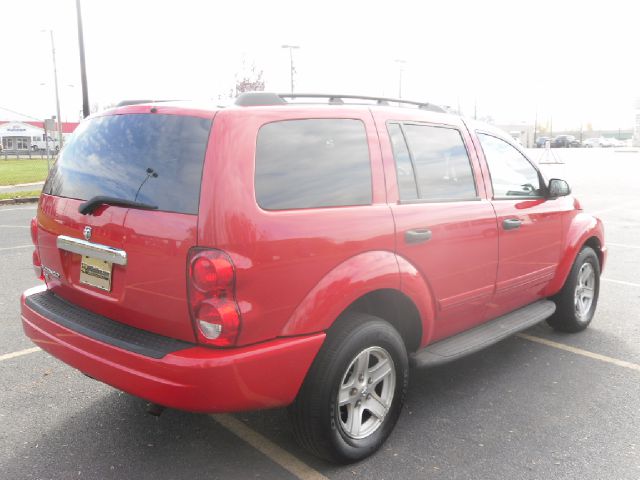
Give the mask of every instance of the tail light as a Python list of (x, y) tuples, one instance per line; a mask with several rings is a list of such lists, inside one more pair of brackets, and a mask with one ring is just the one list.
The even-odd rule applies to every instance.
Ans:
[(188, 263), (188, 288), (191, 319), (199, 342), (215, 346), (231, 346), (235, 344), (240, 331), (241, 321), (235, 297), (235, 269), (229, 256), (220, 250), (195, 248), (190, 251)]
[(37, 231), (38, 227), (36, 218), (35, 217), (31, 219), (30, 228), (31, 238), (35, 248), (32, 255), (32, 261), (34, 270), (36, 275), (39, 279), (44, 280), (44, 277), (42, 268), (41, 261), (38, 250), (37, 237)]

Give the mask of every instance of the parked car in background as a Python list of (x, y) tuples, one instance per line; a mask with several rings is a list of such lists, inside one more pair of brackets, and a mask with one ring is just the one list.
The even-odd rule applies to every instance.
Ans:
[(558, 135), (553, 139), (551, 143), (551, 147), (558, 148), (575, 148), (581, 146), (580, 141), (575, 138), (575, 136), (569, 135)]
[(591, 148), (602, 147), (602, 142), (600, 138), (587, 138), (583, 143), (583, 147), (587, 148)]
[(59, 141), (49, 136), (46, 140), (44, 139), (32, 140), (31, 145), (32, 151), (37, 152), (45, 152), (48, 146), (49, 151), (52, 152), (58, 153), (60, 149)]
[(360, 104), (334, 104), (336, 96), (327, 95), (328, 105), (290, 104), (287, 94), (245, 93), (229, 109), (182, 102), (128, 105), (91, 116), (65, 145), (44, 186), (31, 228), (33, 266), (44, 283), (25, 292), (21, 299), (23, 330), (39, 347), (91, 377), (161, 406), (196, 412), (233, 412), (287, 406), (299, 444), (318, 456), (343, 464), (360, 460), (374, 453), (391, 433), (402, 411), (409, 383), (409, 367), (432, 367), (467, 355), (544, 320), (557, 331), (576, 332), (587, 329), (595, 313), (606, 252), (602, 221), (584, 211), (563, 179), (547, 179), (510, 136), (492, 126), (445, 113), (439, 107), (399, 108), (369, 103), (371, 97), (348, 97)]
[(546, 144), (546, 142), (551, 140), (551, 138), (547, 136), (540, 136), (542, 137), (538, 137), (535, 142), (535, 148), (544, 148)]

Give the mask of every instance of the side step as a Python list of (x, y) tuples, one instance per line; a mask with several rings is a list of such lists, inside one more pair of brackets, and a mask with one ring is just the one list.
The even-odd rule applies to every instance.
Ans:
[(526, 329), (550, 317), (556, 310), (555, 302), (548, 300), (541, 300), (471, 329), (432, 344), (411, 355), (411, 361), (414, 366), (421, 367), (434, 366), (454, 360), (480, 350), (516, 333)]

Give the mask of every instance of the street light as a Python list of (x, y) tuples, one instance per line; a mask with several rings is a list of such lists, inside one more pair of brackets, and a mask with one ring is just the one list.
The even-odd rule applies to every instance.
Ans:
[(283, 48), (289, 49), (290, 59), (290, 78), (291, 92), (293, 95), (294, 89), (294, 74), (295, 70), (293, 60), (293, 55), (292, 53), (293, 49), (297, 49), (301, 48), (297, 45), (282, 45), (281, 48), (285, 49)]
[(403, 68), (402, 66), (407, 63), (405, 60), (399, 59), (395, 59), (394, 62), (398, 64), (399, 70), (399, 79), (398, 94), (398, 98), (402, 99), (402, 86)]
[[(62, 128), (60, 110), (59, 94), (58, 87), (57, 68), (55, 50), (54, 38), (52, 30), (49, 30), (52, 52), (53, 65), (54, 79), (55, 90), (56, 106), (57, 120), (58, 134), (58, 138), (60, 149), (62, 146), (63, 141), (62, 136)], [(41, 32), (45, 32), (48, 30), (41, 30)]]

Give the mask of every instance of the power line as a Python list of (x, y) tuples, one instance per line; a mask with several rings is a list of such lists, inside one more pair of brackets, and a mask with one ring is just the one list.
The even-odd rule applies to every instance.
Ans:
[(26, 114), (24, 114), (8, 108), (0, 106), (0, 109), (16, 114), (22, 116), (38, 121), (42, 121), (43, 120)]

